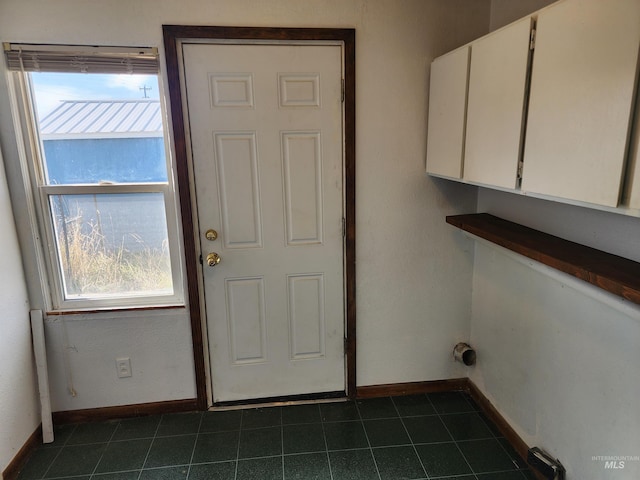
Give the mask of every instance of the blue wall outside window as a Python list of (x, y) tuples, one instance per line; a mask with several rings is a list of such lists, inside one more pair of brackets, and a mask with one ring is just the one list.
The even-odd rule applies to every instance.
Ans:
[(164, 142), (163, 137), (144, 137), (140, 138), (69, 139), (43, 141), (45, 160), (48, 172), (48, 184), (96, 183), (102, 181), (108, 181), (116, 183), (147, 182), (167, 182)]
[[(43, 140), (43, 145), (49, 185), (95, 183), (102, 181), (117, 183), (148, 182), (167, 183), (167, 174), (164, 143), (163, 137), (152, 137), (132, 138), (121, 138)], [(62, 225), (71, 222), (80, 222), (83, 233), (97, 232), (108, 249), (123, 247), (133, 253), (147, 248), (158, 249), (166, 248), (167, 234), (164, 199), (161, 194), (136, 194), (63, 195), (54, 197), (52, 206), (58, 230), (62, 232)]]

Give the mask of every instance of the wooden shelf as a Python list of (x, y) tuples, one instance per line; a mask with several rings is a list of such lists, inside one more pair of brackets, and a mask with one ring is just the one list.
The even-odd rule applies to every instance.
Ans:
[(614, 255), (551, 235), (487, 214), (470, 214), (445, 217), (448, 223), (472, 234), (539, 262), (583, 280), (639, 305), (640, 303), (640, 263)]

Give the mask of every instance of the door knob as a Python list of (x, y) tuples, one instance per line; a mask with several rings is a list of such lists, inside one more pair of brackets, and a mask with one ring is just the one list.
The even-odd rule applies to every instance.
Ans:
[(208, 266), (213, 267), (220, 263), (221, 259), (221, 258), (217, 253), (213, 252), (208, 254), (206, 258), (207, 264)]

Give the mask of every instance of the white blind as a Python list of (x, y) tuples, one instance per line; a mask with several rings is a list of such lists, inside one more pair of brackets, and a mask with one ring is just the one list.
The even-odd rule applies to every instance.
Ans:
[(6, 61), (9, 70), (18, 71), (85, 73), (120, 73), (143, 74), (157, 74), (159, 70), (158, 53), (156, 48), (140, 47), (110, 47), (19, 44), (4, 43), (4, 49)]

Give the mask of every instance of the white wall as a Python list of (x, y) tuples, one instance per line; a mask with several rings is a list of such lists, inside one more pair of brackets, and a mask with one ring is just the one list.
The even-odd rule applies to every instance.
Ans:
[[(357, 241), (358, 385), (441, 379), (464, 376), (464, 369), (450, 361), (451, 346), (468, 337), (471, 301), (472, 242), (458, 237), (444, 221), (444, 215), (474, 211), (477, 189), (426, 178), (424, 168), (429, 63), (436, 56), (484, 34), (488, 30), (490, 0), (462, 0), (276, 0), (145, 0), (88, 2), (79, 0), (40, 1), (32, 0), (3, 0), (0, 4), (0, 40), (16, 42), (162, 46), (162, 23), (179, 24), (320, 27), (355, 27), (357, 47)], [(96, 321), (76, 320), (67, 322), (67, 332), (73, 348), (68, 351), (71, 368), (66, 370), (62, 357), (61, 324), (52, 321), (47, 325), (55, 410), (62, 410), (191, 397), (195, 396), (188, 324), (185, 315), (157, 318), (148, 318)], [(19, 177), (17, 151), (9, 111), (4, 77), (0, 81), (0, 139), (7, 153), (8, 172), (14, 180)], [(115, 380), (114, 358), (119, 355), (132, 356), (133, 379)], [(29, 243), (29, 232), (22, 207), (25, 199), (16, 187), (11, 192), (22, 221), (19, 226), (22, 242)], [(160, 383), (166, 364), (172, 365), (174, 377), (184, 380), (170, 385)], [(36, 271), (27, 263), (33, 298), (39, 295)], [(74, 398), (66, 392), (66, 377), (70, 369), (78, 396)], [(154, 336), (134, 346), (129, 341), (144, 334)]]
[[(196, 398), (195, 379), (189, 317), (185, 309), (151, 313), (147, 311), (123, 313), (96, 314), (50, 317), (45, 324), (45, 330), (53, 411), (60, 411), (118, 405), (126, 405), (160, 401)], [(118, 378), (116, 371), (116, 358), (129, 357), (131, 362), (132, 378)]]
[[(640, 478), (640, 461), (627, 461), (624, 470), (605, 470), (604, 462), (591, 460), (593, 456), (637, 456), (640, 450), (640, 411), (637, 406), (640, 388), (637, 366), (640, 359), (640, 307), (622, 300), (586, 283), (484, 242), (477, 242), (474, 261), (471, 340), (478, 353), (478, 363), (470, 373), (471, 378), (527, 443), (546, 449), (566, 466), (569, 479)], [(637, 218), (479, 188), (478, 211), (485, 212), (640, 262), (640, 223)], [(550, 2), (512, 2), (505, 0), (492, 0), (491, 29), (496, 28)]]
[(10, 207), (4, 169), (0, 165), (0, 244), (0, 271), (2, 275), (0, 282), (0, 304), (2, 308), (0, 336), (0, 473), (4, 470), (26, 441), (40, 423), (39, 399), (35, 376), (29, 316), (29, 307), (24, 276), (12, 212)]
[(492, 31), (521, 18), (529, 13), (543, 8), (556, 1), (556, 0), (491, 0), (490, 29)]
[(519, 223), (579, 243), (640, 262), (640, 220), (635, 217), (518, 195), (486, 189), (479, 189), (478, 200), (478, 211), (487, 212), (514, 222)]
[(640, 357), (640, 307), (626, 302), (574, 278), (484, 243), (477, 243), (475, 254), (471, 340), (477, 352), (478, 363), (469, 376), (526, 442), (544, 448), (566, 466), (568, 480), (589, 479), (625, 479), (640, 478), (640, 461), (627, 461), (623, 470), (605, 470), (604, 462), (591, 460), (593, 456), (640, 456), (640, 413), (637, 402), (640, 397), (640, 385), (637, 368)]

